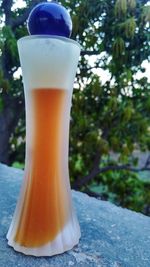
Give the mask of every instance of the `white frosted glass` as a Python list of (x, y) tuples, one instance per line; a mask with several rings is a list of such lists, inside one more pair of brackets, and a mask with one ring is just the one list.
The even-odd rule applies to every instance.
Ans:
[(65, 38), (46, 37), (33, 36), (35, 37), (27, 37), (20, 39), (18, 43), (19, 53), (23, 75), (23, 79), (25, 95), (26, 113), (26, 149), (25, 172), (21, 190), (12, 222), (7, 235), (8, 240), (8, 244), (16, 250), (25, 254), (37, 256), (49, 256), (61, 253), (70, 249), (79, 242), (80, 234), (80, 228), (78, 222), (72, 203), (71, 192), (69, 180), (68, 161), (69, 125), (72, 91), (80, 51), (80, 47), (76, 42)]
[(29, 38), (31, 37), (26, 37), (19, 40), (18, 44), (19, 50), (20, 59), (22, 67), (23, 75), (24, 86), (29, 89), (32, 88), (58, 88), (62, 89), (71, 90), (73, 85), (74, 80), (80, 52), (80, 48), (78, 44), (74, 41), (70, 41), (66, 38), (60, 38), (60, 39), (44, 37), (42, 38), (35, 37)]

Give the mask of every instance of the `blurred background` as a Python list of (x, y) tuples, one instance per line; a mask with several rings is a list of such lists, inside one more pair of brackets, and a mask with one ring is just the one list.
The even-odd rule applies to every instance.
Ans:
[[(142, 0), (63, 0), (59, 2), (69, 10), (73, 21), (73, 30), (71, 38), (76, 40), (82, 45), (82, 50), (73, 93), (70, 129), (70, 150), (69, 159), (70, 177), (72, 188), (85, 192), (99, 199), (108, 200), (116, 204), (145, 214), (150, 216), (150, 62), (150, 1)], [(17, 40), (23, 36), (28, 35), (26, 27), (26, 20), (32, 7), (42, 1), (2, 0), (0, 10), (0, 162), (19, 168), (24, 168), (25, 148), (25, 106), (21, 72), (17, 48)]]

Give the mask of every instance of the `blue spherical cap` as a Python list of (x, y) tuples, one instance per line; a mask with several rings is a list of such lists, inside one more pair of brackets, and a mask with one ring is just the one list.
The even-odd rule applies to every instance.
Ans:
[(44, 2), (46, 3), (37, 4), (39, 5), (35, 6), (29, 15), (28, 22), (28, 30), (31, 35), (55, 35), (67, 37), (70, 37), (72, 30), (72, 21), (70, 16), (68, 12), (64, 7), (57, 3), (53, 2)]

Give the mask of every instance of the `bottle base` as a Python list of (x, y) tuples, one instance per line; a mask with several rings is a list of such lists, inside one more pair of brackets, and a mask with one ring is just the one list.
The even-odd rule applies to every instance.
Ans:
[(13, 247), (14, 250), (18, 252), (20, 252), (26, 255), (30, 255), (38, 257), (45, 256), (52, 256), (63, 253), (67, 251), (72, 249), (73, 247), (79, 243), (79, 240), (81, 236), (80, 229), (79, 225), (77, 221), (72, 224), (72, 221), (68, 223), (52, 242), (50, 242), (42, 246), (35, 248), (31, 248), (22, 246), (17, 243), (13, 240), (13, 234), (9, 231), (7, 235), (8, 243), (9, 246)]

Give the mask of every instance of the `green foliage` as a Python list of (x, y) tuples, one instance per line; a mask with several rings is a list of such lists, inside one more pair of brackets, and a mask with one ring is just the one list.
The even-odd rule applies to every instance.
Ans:
[(135, 34), (136, 26), (136, 24), (135, 17), (130, 17), (132, 18), (127, 19), (125, 25), (125, 34), (126, 38), (133, 38)]
[[(109, 171), (105, 173), (93, 176), (86, 185), (79, 186), (79, 181), (92, 172), (93, 168), (101, 168), (110, 164), (109, 160), (104, 161), (104, 158), (109, 159), (111, 151), (118, 156), (116, 162), (114, 158), (113, 164), (126, 164), (137, 165), (137, 159), (132, 156), (134, 149), (145, 150), (150, 150), (150, 85), (145, 77), (139, 79), (136, 75), (138, 71), (142, 71), (144, 76), (144, 70), (141, 64), (145, 59), (149, 59), (150, 52), (149, 39), (149, 6), (144, 6), (149, 1), (121, 0), (92, 0), (80, 0), (66, 1), (59, 1), (69, 9), (73, 20), (73, 29), (72, 38), (78, 41), (82, 47), (82, 51), (73, 96), (73, 102), (71, 114), (70, 137), (70, 174), (71, 182), (76, 189), (84, 190), (86, 187), (97, 186), (100, 193), (108, 199), (120, 205), (143, 212), (148, 214), (149, 198), (149, 185), (148, 181), (141, 181), (134, 173), (127, 171)], [(22, 77), (13, 78), (20, 65), (17, 48), (17, 40), (23, 36), (27, 35), (27, 30), (25, 26), (24, 16), (26, 8), (11, 9), (9, 16), (4, 22), (4, 14), (5, 8), (3, 7), (0, 14), (1, 18), (0, 49), (0, 117), (7, 122), (7, 131), (10, 132), (8, 143), (9, 143), (8, 159), (7, 163), (22, 167), (24, 163), (25, 145), (25, 125), (24, 102), (22, 83)], [(93, 73), (94, 68), (109, 72), (110, 78), (104, 83), (102, 77)], [(90, 64), (88, 55), (96, 55), (95, 62), (93, 69)], [(33, 1), (26, 0), (27, 8), (31, 6)], [(5, 114), (8, 114), (8, 106), (9, 108), (9, 120), (5, 120)], [(16, 27), (14, 23), (18, 23)]]
[(25, 166), (24, 163), (16, 162), (15, 161), (12, 165), (12, 167), (20, 169), (24, 169)]
[(115, 16), (121, 18), (121, 17), (126, 15), (127, 9), (127, 0), (117, 0), (115, 4)]
[(0, 97), (0, 112), (2, 112), (4, 105), (3, 101)]
[(99, 193), (102, 198), (106, 200), (106, 199), (116, 203), (117, 204), (139, 212), (140, 211), (148, 215), (150, 215), (150, 183), (139, 179), (138, 175), (137, 175), (133, 173), (132, 174), (128, 171), (109, 171), (108, 173), (100, 176), (99, 179), (100, 183), (98, 185), (96, 184), (91, 185), (90, 188), (91, 189), (97, 193)]
[(117, 37), (114, 41), (113, 46), (113, 55), (114, 59), (115, 57), (119, 59), (125, 51), (125, 45), (124, 41), (121, 37)]

